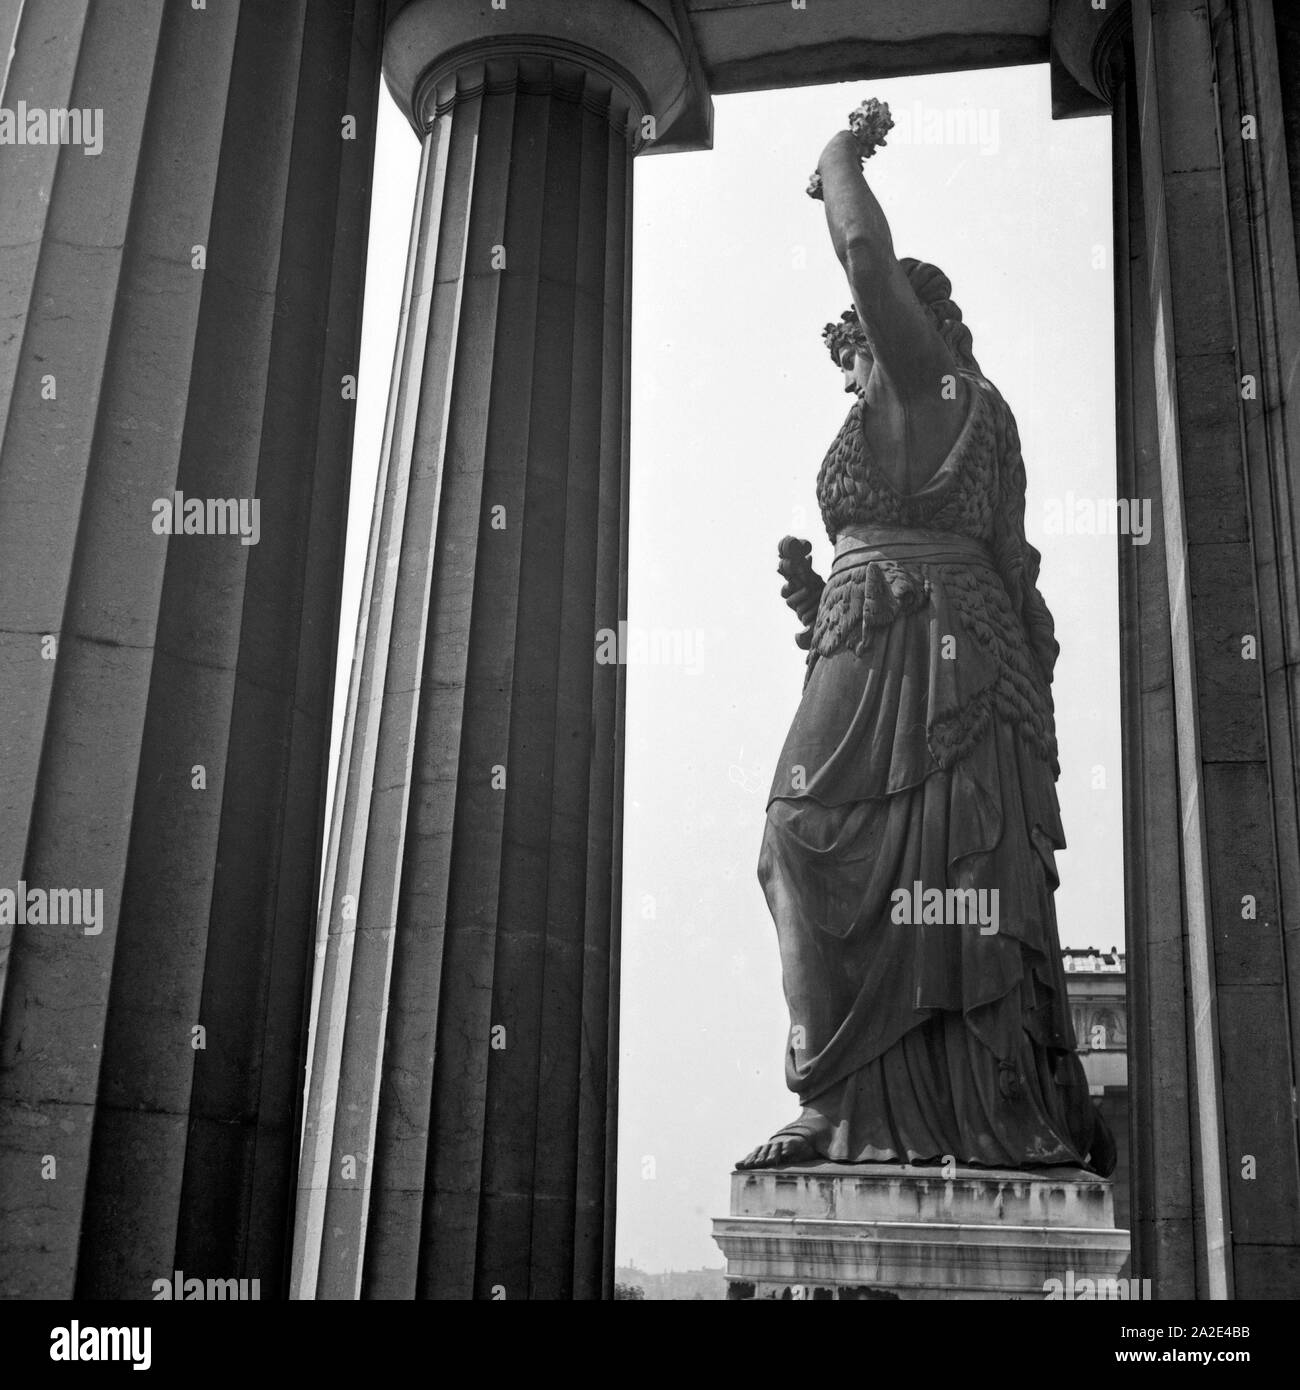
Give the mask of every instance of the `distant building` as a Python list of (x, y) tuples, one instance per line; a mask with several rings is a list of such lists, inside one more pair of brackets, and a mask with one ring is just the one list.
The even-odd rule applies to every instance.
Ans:
[(617, 1266), (615, 1274), (617, 1298), (635, 1298), (630, 1289), (638, 1288), (642, 1291), (640, 1296), (647, 1301), (720, 1301), (726, 1298), (725, 1268), (705, 1268), (686, 1271), (669, 1271), (657, 1274), (646, 1273), (633, 1265)]
[(1114, 1175), (1116, 1225), (1130, 1228), (1130, 1172), (1126, 986), (1125, 953), (1117, 950), (1062, 948), (1062, 959), (1077, 1045), (1091, 1093), (1114, 1136), (1117, 1149), (1117, 1163)]

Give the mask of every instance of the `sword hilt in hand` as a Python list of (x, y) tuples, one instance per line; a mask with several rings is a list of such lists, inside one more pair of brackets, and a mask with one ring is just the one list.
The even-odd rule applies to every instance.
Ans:
[(787, 582), (782, 590), (782, 596), (804, 624), (804, 630), (795, 636), (796, 645), (806, 651), (811, 645), (813, 625), (824, 582), (813, 570), (810, 559), (812, 545), (807, 541), (786, 535), (778, 545), (778, 571)]

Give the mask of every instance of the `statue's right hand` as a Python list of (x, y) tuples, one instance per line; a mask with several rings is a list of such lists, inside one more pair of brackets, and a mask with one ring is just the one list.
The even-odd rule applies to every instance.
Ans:
[(778, 571), (786, 581), (780, 592), (787, 604), (797, 615), (806, 631), (798, 635), (795, 642), (806, 650), (811, 639), (811, 627), (815, 621), (824, 585), (822, 578), (813, 570), (810, 561), (811, 543), (788, 535), (778, 545)]
[(823, 580), (813, 571), (809, 569), (806, 581), (790, 580), (781, 588), (781, 596), (796, 614), (805, 627), (810, 627), (815, 620), (824, 584)]

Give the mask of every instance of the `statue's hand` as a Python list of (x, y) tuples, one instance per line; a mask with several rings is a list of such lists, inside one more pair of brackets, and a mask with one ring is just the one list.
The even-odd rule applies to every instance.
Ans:
[(859, 161), (865, 157), (860, 143), (850, 130), (840, 130), (833, 135), (824, 148), (818, 160), (818, 169), (827, 164), (839, 159), (855, 160)]
[(807, 190), (808, 196), (816, 200), (823, 200), (822, 165), (847, 153), (859, 163), (873, 156), (877, 148), (886, 144), (886, 136), (895, 124), (887, 104), (872, 98), (863, 102), (848, 115), (849, 129), (837, 133), (824, 149), (816, 171), (812, 174)]
[(798, 617), (804, 628), (795, 638), (797, 646), (806, 651), (811, 644), (812, 632), (825, 582), (812, 568), (810, 561), (811, 543), (788, 535), (778, 545), (778, 571), (786, 581), (781, 591), (781, 596)]
[(810, 569), (805, 582), (789, 581), (782, 587), (781, 596), (806, 627), (810, 627), (815, 620), (824, 586), (824, 580)]
[(851, 163), (857, 163), (862, 157), (860, 147), (850, 130), (838, 131), (827, 144), (819, 160), (817, 169), (812, 174), (806, 191), (809, 197), (821, 201), (824, 196), (822, 168), (837, 159), (844, 159), (846, 155)]

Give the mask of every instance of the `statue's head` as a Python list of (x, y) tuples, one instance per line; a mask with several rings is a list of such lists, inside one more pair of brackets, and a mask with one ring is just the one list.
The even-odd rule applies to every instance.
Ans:
[[(926, 310), (960, 366), (979, 371), (978, 363), (973, 355), (973, 341), (969, 330), (963, 323), (961, 310), (951, 298), (951, 282), (937, 266), (911, 258), (902, 258), (900, 262), (918, 299)], [(826, 325), (822, 336), (833, 359), (845, 374), (846, 390), (861, 394), (865, 391), (875, 364), (874, 357), (855, 308), (851, 307), (842, 314), (839, 322)]]
[(844, 373), (846, 392), (864, 393), (874, 366), (874, 357), (855, 308), (849, 307), (836, 323), (827, 324), (823, 332), (823, 339), (833, 359)]

